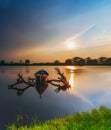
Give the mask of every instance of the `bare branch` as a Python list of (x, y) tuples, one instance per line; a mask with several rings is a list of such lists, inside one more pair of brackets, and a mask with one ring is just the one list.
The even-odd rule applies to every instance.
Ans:
[(65, 87), (70, 88), (71, 87), (69, 83), (64, 75), (64, 73), (61, 73), (60, 69), (56, 67), (55, 69), (58, 73), (59, 76), (61, 76), (57, 78), (63, 83), (63, 86), (67, 86)]
[[(25, 81), (21, 74), (18, 74), (17, 82), (13, 84), (8, 86), (8, 89), (13, 89), (17, 91), (17, 95), (20, 96), (22, 94), (23, 94), (24, 91), (30, 87), (34, 87), (34, 79), (28, 79), (28, 81)], [(21, 88), (18, 86), (15, 85), (22, 84), (23, 83), (27, 85), (29, 85), (23, 88)], [(15, 86), (16, 86), (16, 87), (15, 88)]]
[(29, 85), (33, 86), (34, 85), (29, 82), (31, 80), (25, 81), (24, 79), (20, 73), (18, 74), (19, 80), (28, 85)]
[[(71, 87), (69, 83), (64, 75), (64, 73), (61, 73), (60, 69), (56, 67), (55, 70), (56, 70), (58, 75), (59, 75), (58, 79), (53, 79), (46, 81), (49, 83), (54, 86), (55, 86), (59, 87), (54, 91), (59, 92), (61, 90), (65, 90), (70, 88)], [(56, 84), (57, 81), (59, 84)], [(61, 86), (61, 84), (62, 84), (62, 85)]]
[[(36, 79), (34, 78), (29, 78), (28, 77), (27, 82), (23, 77), (19, 72), (18, 77), (16, 80), (16, 83), (13, 84), (8, 86), (8, 89), (13, 89), (17, 91), (17, 95), (20, 96), (22, 94), (23, 94), (24, 91), (30, 87), (36, 87)], [(71, 87), (69, 83), (64, 75), (64, 73), (61, 73), (60, 69), (56, 67), (55, 69), (58, 75), (58, 79), (51, 79), (44, 82), (46, 83), (50, 83), (52, 85), (57, 87), (58, 88), (54, 91), (59, 92), (61, 90), (65, 91), (66, 90), (70, 88)], [(26, 84), (27, 86), (23, 88), (18, 87), (20, 86), (15, 86), (19, 84)]]

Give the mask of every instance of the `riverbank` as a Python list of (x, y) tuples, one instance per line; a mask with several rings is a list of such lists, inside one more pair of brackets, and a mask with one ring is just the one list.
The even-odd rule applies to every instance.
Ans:
[(77, 113), (73, 115), (66, 116), (65, 118), (60, 118), (47, 121), (45, 123), (41, 123), (35, 120), (35, 123), (31, 123), (29, 126), (25, 125), (26, 126), (21, 126), (18, 128), (17, 129), (17, 125), (18, 124), (14, 123), (8, 126), (7, 130), (110, 130), (111, 128), (111, 109), (108, 108), (104, 106), (102, 106), (98, 109), (94, 109), (90, 112)]
[(47, 63), (49, 64), (43, 63), (39, 63), (41, 64), (37, 63), (39, 64), (34, 63), (36, 64), (27, 64), (29, 65), (25, 64), (3, 64), (5, 65), (0, 64), (0, 66), (85, 66), (83, 65), (68, 65), (64, 63), (59, 64)]

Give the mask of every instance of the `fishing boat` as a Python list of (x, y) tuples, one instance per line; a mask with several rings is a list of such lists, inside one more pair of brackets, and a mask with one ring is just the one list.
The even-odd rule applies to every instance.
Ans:
[(48, 78), (49, 75), (47, 71), (43, 69), (41, 70), (40, 70), (35, 73), (36, 83), (36, 89), (40, 95), (40, 98), (42, 94), (48, 86), (48, 83), (46, 82)]
[(47, 71), (43, 69), (41, 70), (40, 70), (35, 73), (36, 80), (36, 84), (39, 86), (40, 86), (45, 82), (46, 82), (47, 79), (49, 75)]

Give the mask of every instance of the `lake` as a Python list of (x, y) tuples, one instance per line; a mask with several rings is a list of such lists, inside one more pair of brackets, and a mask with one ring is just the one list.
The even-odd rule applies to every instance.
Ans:
[(12, 84), (16, 82), (17, 76), (18, 73), (22, 73), (25, 79), (30, 76), (30, 77), (34, 77), (35, 72), (41, 69), (45, 69), (49, 74), (49, 79), (57, 79), (58, 76), (54, 68), (56, 67), (52, 66), (39, 66), (41, 67), (35, 66), (5, 66), (1, 66), (0, 69), (0, 123), (0, 129), (5, 129), (5, 124), (13, 123), (16, 119), (17, 114), (27, 114), (29, 117), (35, 115), (42, 121), (55, 118), (58, 117), (63, 117), (68, 114), (71, 114), (77, 112), (82, 112), (89, 111), (93, 108), (98, 107), (101, 105), (105, 105), (111, 108), (111, 67), (109, 66), (83, 66), (79, 67), (75, 66), (65, 66), (59, 67), (66, 77), (71, 85), (71, 89), (65, 91), (61, 91), (58, 93), (55, 92), (56, 87), (49, 85), (42, 95), (42, 97), (40, 100), (40, 96), (34, 87), (30, 88), (25, 91), (22, 96), (18, 96), (16, 95), (16, 91), (8, 89), (8, 85)]

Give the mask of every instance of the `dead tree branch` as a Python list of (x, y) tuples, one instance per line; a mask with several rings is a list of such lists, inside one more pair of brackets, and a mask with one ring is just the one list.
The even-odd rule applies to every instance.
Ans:
[[(65, 90), (70, 88), (71, 87), (69, 83), (64, 75), (64, 73), (61, 73), (60, 69), (56, 67), (55, 70), (56, 70), (58, 75), (59, 75), (58, 79), (53, 79), (46, 81), (49, 83), (54, 86), (55, 86), (59, 87), (54, 91), (59, 92), (61, 90)], [(55, 83), (58, 82), (58, 84)], [(61, 86), (61, 84), (62, 84), (62, 85)]]
[[(37, 87), (36, 84), (36, 79), (34, 78), (28, 78), (27, 81), (25, 80), (21, 74), (18, 74), (18, 79), (17, 77), (16, 83), (13, 84), (8, 86), (8, 89), (13, 89), (17, 91), (17, 95), (20, 96), (22, 94), (23, 94), (24, 91), (30, 87)], [(71, 87), (69, 83), (64, 75), (64, 73), (61, 73), (60, 69), (56, 67), (55, 69), (59, 77), (57, 78), (59, 79), (52, 79), (45, 81), (45, 82), (57, 87), (58, 88), (54, 90), (57, 92), (60, 92), (58, 91), (63, 90), (64, 91), (70, 88)], [(19, 85), (17, 84), (26, 84), (27, 86), (23, 88), (22, 88), (18, 86), (15, 85)]]
[[(8, 86), (8, 89), (13, 89), (17, 91), (17, 95), (20, 96), (22, 94), (23, 94), (24, 91), (30, 87), (34, 87), (34, 83), (33, 79), (28, 79), (28, 81), (24, 80), (24, 79), (21, 74), (18, 74), (18, 77), (16, 83), (13, 84)], [(27, 85), (29, 85), (23, 88), (21, 88), (18, 86), (15, 85), (22, 84), (23, 83)], [(16, 87), (15, 88), (15, 86), (16, 86)]]

